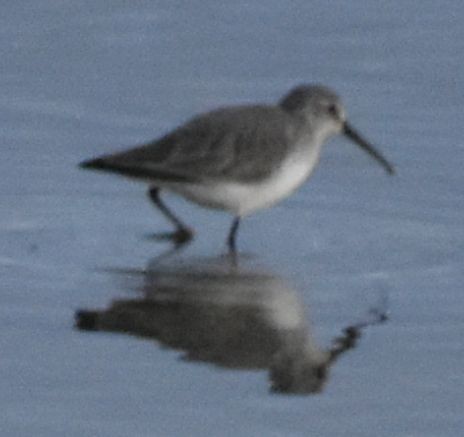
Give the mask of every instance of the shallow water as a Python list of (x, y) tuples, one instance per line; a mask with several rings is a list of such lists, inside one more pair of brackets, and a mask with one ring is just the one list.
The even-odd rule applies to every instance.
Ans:
[[(292, 2), (241, 2), (227, 5), (210, 2), (186, 6), (170, 2), (67, 2), (13, 1), (1, 8), (0, 21), (2, 156), (0, 163), (0, 270), (3, 281), (0, 296), (0, 419), (2, 434), (10, 436), (238, 435), (399, 436), (456, 436), (463, 427), (463, 363), (464, 196), (464, 150), (460, 117), (464, 96), (462, 55), (464, 6), (459, 1), (414, 1), (379, 6), (369, 2)], [(243, 221), (238, 242), (241, 252), (290, 288), (294, 310), (298, 308), (316, 351), (328, 351), (346, 327), (364, 323), (373, 307), (387, 310), (388, 322), (363, 329), (355, 348), (343, 354), (330, 369), (321, 392), (303, 396), (270, 394), (269, 372), (263, 367), (239, 370), (180, 358), (186, 349), (165, 349), (151, 339), (104, 332), (86, 333), (73, 328), (77, 309), (108, 309), (115, 299), (135, 299), (144, 275), (168, 246), (145, 238), (167, 225), (146, 200), (143, 187), (114, 177), (78, 171), (78, 161), (154, 138), (197, 112), (219, 105), (259, 100), (274, 101), (291, 86), (304, 81), (327, 82), (343, 96), (352, 122), (397, 165), (398, 175), (391, 178), (353, 146), (338, 138), (325, 148), (321, 165), (312, 180), (286, 202)], [(221, 255), (230, 218), (169, 197), (170, 204), (198, 230), (197, 240), (180, 255), (190, 261)]]

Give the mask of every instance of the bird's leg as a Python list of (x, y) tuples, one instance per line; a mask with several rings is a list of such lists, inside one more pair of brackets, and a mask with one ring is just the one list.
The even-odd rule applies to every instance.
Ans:
[(193, 237), (193, 231), (178, 218), (164, 203), (161, 199), (159, 193), (160, 189), (156, 187), (149, 188), (148, 194), (151, 200), (156, 206), (163, 214), (176, 228), (175, 232), (155, 234), (155, 237), (159, 239), (169, 239), (173, 241), (176, 245), (181, 245), (186, 243), (190, 241)]
[(235, 217), (233, 221), (228, 235), (227, 242), (228, 247), (230, 252), (234, 254), (236, 253), (236, 235), (239, 227), (240, 221), (240, 217)]

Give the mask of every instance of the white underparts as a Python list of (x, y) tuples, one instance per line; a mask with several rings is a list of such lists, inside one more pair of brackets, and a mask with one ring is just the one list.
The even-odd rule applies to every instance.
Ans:
[(238, 182), (227, 182), (215, 181), (208, 184), (177, 184), (164, 187), (194, 202), (206, 207), (228, 211), (236, 215), (243, 216), (250, 214), (258, 210), (269, 207), (283, 199), (291, 194), (302, 185), (311, 173), (318, 160), (319, 154), (319, 147), (315, 147), (309, 155), (307, 151), (290, 157), (268, 178), (262, 181), (242, 183)]

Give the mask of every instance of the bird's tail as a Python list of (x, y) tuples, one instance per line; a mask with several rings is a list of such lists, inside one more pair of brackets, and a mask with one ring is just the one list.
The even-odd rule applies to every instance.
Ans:
[(88, 330), (93, 331), (99, 329), (97, 328), (98, 316), (98, 312), (96, 311), (82, 310), (78, 310), (75, 315), (75, 327), (81, 330)]
[(167, 182), (195, 182), (197, 178), (169, 169), (165, 169), (160, 166), (148, 165), (142, 162), (124, 160), (115, 158), (111, 156), (102, 157), (86, 160), (78, 164), (79, 168), (86, 169), (113, 172), (132, 178), (164, 181)]
[(80, 162), (78, 166), (83, 169), (106, 170), (104, 169), (109, 170), (114, 169), (114, 166), (111, 166), (107, 160), (103, 158), (98, 158), (94, 159), (91, 159)]

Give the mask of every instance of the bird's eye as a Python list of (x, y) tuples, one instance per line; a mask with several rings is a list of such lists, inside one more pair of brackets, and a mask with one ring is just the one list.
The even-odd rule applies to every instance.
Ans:
[(330, 104), (327, 108), (328, 113), (332, 116), (334, 117), (338, 117), (338, 109), (336, 105), (334, 104)]

